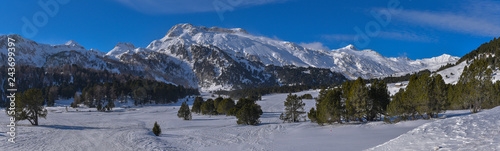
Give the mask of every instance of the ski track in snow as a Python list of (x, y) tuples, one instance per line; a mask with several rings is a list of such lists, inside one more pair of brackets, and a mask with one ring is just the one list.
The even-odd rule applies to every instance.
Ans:
[[(86, 109), (80, 108), (78, 113), (70, 107), (66, 113), (64, 106), (70, 101), (66, 100), (56, 101), (62, 107), (48, 107), (49, 113), (46, 119), (40, 119), (40, 126), (31, 126), (28, 121), (19, 121), (16, 130), (16, 144), (7, 142), (8, 118), (5, 114), (0, 114), (0, 124), (6, 126), (0, 126), (0, 150), (18, 150), (22, 151), (49, 150), (115, 150), (119, 151), (138, 150), (184, 150), (188, 151), (197, 150), (221, 151), (270, 150), (359, 150), (368, 149), (393, 139), (423, 124), (431, 122), (433, 120), (424, 120), (410, 121), (393, 124), (385, 124), (381, 122), (372, 122), (364, 124), (352, 124), (320, 126), (314, 123), (307, 122), (291, 123), (282, 123), (278, 118), (284, 108), (283, 103), (288, 94), (272, 94), (263, 96), (263, 100), (258, 102), (262, 107), (264, 113), (260, 119), (262, 123), (258, 126), (245, 126), (236, 124), (236, 118), (232, 116), (219, 116), (193, 115), (193, 121), (184, 121), (176, 116), (180, 103), (128, 108), (115, 108), (113, 112), (97, 112), (93, 108), (91, 113)], [(156, 120), (163, 131), (159, 137), (154, 136), (151, 130)], [(453, 116), (466, 115), (468, 111), (450, 111), (445, 114), (449, 117)], [(306, 104), (304, 109), (308, 111), (315, 106), (315, 100), (303, 100)], [(316, 97), (319, 93), (318, 89), (296, 93), (300, 95), (309, 93)], [(204, 99), (209, 98), (210, 94), (204, 93)], [(192, 104), (194, 98), (190, 98), (188, 104)], [(492, 141), (498, 142), (498, 138)], [(5, 112), (2, 108), (1, 112)]]

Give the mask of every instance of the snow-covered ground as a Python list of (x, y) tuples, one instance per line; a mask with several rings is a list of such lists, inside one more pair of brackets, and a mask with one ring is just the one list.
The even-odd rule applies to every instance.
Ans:
[[(404, 82), (394, 83), (389, 83), (387, 84), (387, 88), (391, 96), (395, 95), (398, 91), (399, 92), (400, 89), (404, 89), (408, 86), (409, 82), (410, 81), (402, 81)], [(400, 84), (400, 86), (396, 86), (396, 84)]]
[(404, 150), (468, 150), (466, 151), (475, 150), (480, 150), (487, 151), (500, 150), (500, 116), (498, 116), (500, 112), (500, 107), (495, 108), (479, 113), (465, 116), (461, 116), (440, 120), (425, 124), (402, 135), (395, 139), (371, 149), (369, 150), (393, 150), (397, 151)]
[[(456, 84), (459, 80), (459, 79), (463, 72), (463, 70), (467, 64), (465, 61), (464, 62), (444, 70), (437, 72), (437, 74), (440, 74), (443, 78), (446, 84)], [(500, 81), (500, 71), (497, 67), (497, 69), (493, 69), (492, 82)]]
[(458, 81), (463, 71), (463, 70), (467, 64), (465, 61), (459, 64), (441, 71), (437, 72), (437, 74), (440, 74), (445, 82), (445, 83), (450, 84), (456, 84)]
[[(193, 115), (193, 121), (184, 121), (176, 116), (180, 103), (169, 105), (152, 106), (125, 108), (115, 108), (113, 112), (97, 112), (93, 109), (83, 108), (75, 109), (62, 107), (67, 105), (68, 100), (55, 102), (61, 107), (48, 107), (49, 113), (46, 119), (40, 119), (40, 126), (31, 126), (28, 121), (22, 121), (18, 123), (16, 129), (17, 135), (15, 144), (7, 142), (8, 118), (5, 114), (0, 114), (0, 129), (0, 150), (121, 150), (211, 150), (215, 151), (254, 150), (362, 150), (377, 146), (408, 132), (422, 125), (440, 126), (432, 123), (451, 123), (446, 120), (424, 120), (410, 121), (393, 124), (385, 124), (381, 122), (373, 122), (365, 124), (353, 124), (320, 126), (314, 123), (307, 122), (293, 123), (282, 123), (279, 119), (279, 115), (284, 110), (283, 102), (288, 94), (273, 94), (263, 96), (263, 101), (258, 101), (264, 112), (260, 119), (262, 123), (258, 126), (242, 126), (236, 124), (236, 118), (231, 116), (215, 116)], [(500, 123), (497, 116), (493, 121), (486, 121), (487, 115), (500, 109), (495, 109), (471, 116), (472, 119), (483, 118), (482, 127), (494, 126), (498, 127)], [(450, 111), (444, 114), (448, 117), (459, 116), (469, 117), (467, 111)], [(155, 121), (161, 126), (162, 134), (158, 137), (154, 136), (151, 130)], [(473, 129), (480, 139), (486, 139), (479, 136), (495, 128), (488, 129)], [(305, 110), (307, 111), (315, 105), (315, 100), (303, 100), (306, 104)], [(319, 93), (318, 89), (296, 93), (300, 95), (309, 93), (316, 97)], [(209, 93), (203, 93), (205, 99), (211, 97)], [(491, 140), (498, 143), (498, 137)], [(464, 128), (456, 127), (458, 132)], [(441, 142), (445, 142), (446, 138), (442, 138)], [(193, 98), (188, 102), (192, 104)], [(433, 135), (440, 135), (440, 133), (434, 133)], [(453, 131), (452, 126), (448, 130)], [(5, 112), (2, 108), (1, 112)]]

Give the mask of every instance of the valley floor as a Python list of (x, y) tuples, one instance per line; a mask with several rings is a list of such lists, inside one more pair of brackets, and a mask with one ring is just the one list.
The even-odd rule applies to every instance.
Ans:
[[(468, 141), (474, 144), (485, 145), (489, 143), (500, 142), (499, 131), (500, 119), (489, 114), (500, 112), (500, 107), (470, 116), (467, 111), (449, 111), (444, 114), (449, 119), (408, 121), (395, 124), (385, 124), (381, 122), (372, 122), (364, 124), (354, 124), (319, 126), (314, 123), (307, 122), (293, 123), (282, 123), (279, 119), (279, 115), (284, 110), (283, 102), (288, 94), (274, 94), (263, 96), (263, 101), (258, 101), (264, 112), (260, 119), (262, 123), (258, 126), (242, 126), (236, 124), (236, 118), (231, 116), (216, 116), (194, 115), (192, 121), (184, 121), (176, 116), (180, 103), (170, 105), (123, 108), (115, 108), (113, 112), (96, 112), (81, 108), (77, 111), (71, 108), (67, 110), (63, 107), (48, 107), (49, 113), (46, 119), (40, 119), (40, 126), (30, 126), (28, 121), (19, 121), (16, 130), (16, 144), (7, 142), (9, 136), (7, 135), (9, 118), (4, 113), (0, 114), (0, 150), (121, 150), (207, 150), (222, 151), (247, 150), (363, 150), (373, 148), (379, 150), (405, 148), (414, 143), (419, 145), (410, 148), (418, 150), (438, 146), (455, 149), (462, 145), (448, 146), (443, 144), (448, 142), (458, 144)], [(470, 132), (459, 125), (454, 126), (459, 118), (465, 124), (478, 124), (485, 129), (473, 128)], [(158, 137), (154, 136), (151, 130), (155, 121), (161, 126), (162, 134)], [(315, 100), (304, 100), (306, 112), (315, 105)], [(313, 90), (297, 93), (299, 95), (309, 93), (316, 97), (320, 91)], [(446, 135), (456, 131), (460, 134), (452, 136)], [(475, 136), (470, 139), (462, 139), (472, 134)], [(429, 146), (425, 142), (437, 142)], [(492, 138), (483, 138), (490, 135), (497, 136)], [(210, 94), (204, 94), (206, 100)], [(487, 118), (496, 119), (488, 122)], [(486, 128), (490, 126), (497, 126), (493, 128)], [(419, 139), (426, 140), (419, 143)], [(66, 103), (58, 103), (62, 106)], [(444, 136), (437, 138), (433, 136)], [(483, 140), (487, 142), (479, 143)]]

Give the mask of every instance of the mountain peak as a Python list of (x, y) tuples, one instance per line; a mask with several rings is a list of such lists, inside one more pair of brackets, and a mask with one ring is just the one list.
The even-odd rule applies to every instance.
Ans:
[(358, 50), (354, 45), (350, 44), (345, 47), (341, 49), (344, 49), (357, 50)]
[(459, 57), (452, 56), (448, 54), (444, 54), (443, 55), (436, 57), (431, 58), (429, 59), (442, 62), (457, 61), (461, 58)]
[(63, 45), (66, 45), (75, 46), (76, 45), (80, 45), (80, 44), (73, 40), (70, 40)]
[(84, 49), (84, 47), (75, 41), (73, 40), (69, 40), (69, 41), (64, 44), (64, 45), (72, 47), (76, 47)]
[(119, 58), (122, 54), (126, 53), (131, 52), (135, 49), (137, 48), (131, 43), (118, 43), (113, 49), (106, 54), (108, 56), (112, 56), (116, 58)]

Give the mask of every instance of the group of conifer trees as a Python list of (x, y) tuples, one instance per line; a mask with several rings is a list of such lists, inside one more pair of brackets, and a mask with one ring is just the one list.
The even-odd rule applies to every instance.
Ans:
[[(208, 99), (205, 101), (200, 97), (196, 97), (193, 103), (192, 107), (191, 112), (198, 114), (207, 115), (219, 115), (234, 116), (238, 119), (237, 124), (246, 125), (258, 125), (260, 122), (259, 118), (263, 113), (260, 105), (256, 104), (256, 101), (251, 99), (245, 98), (240, 98), (237, 103), (230, 98), (225, 98), (219, 97), (215, 99)], [(191, 120), (191, 113), (186, 113), (189, 112), (189, 106), (184, 102), (179, 110), (178, 115), (180, 118), (184, 118), (184, 120)]]
[(316, 100), (316, 108), (312, 108), (308, 114), (310, 120), (319, 124), (330, 123), (341, 123), (355, 121), (366, 121), (383, 120), (390, 123), (406, 120), (425, 119), (436, 118), (439, 114), (451, 109), (468, 109), (471, 113), (475, 113), (479, 112), (483, 109), (492, 108), (500, 105), (500, 82), (495, 82), (493, 70), (497, 68), (495, 59), (490, 55), (479, 55), (473, 60), (469, 60), (467, 65), (464, 69), (457, 83), (446, 84), (441, 74), (431, 73), (414, 74), (410, 77), (408, 87), (401, 89), (394, 96), (390, 97), (385, 82), (376, 80), (367, 85), (363, 79), (359, 78), (355, 81), (345, 82), (342, 86), (331, 89), (323, 89)]
[(389, 94), (386, 83), (383, 81), (375, 80), (368, 86), (363, 79), (359, 78), (354, 81), (348, 81), (343, 84), (341, 88), (325, 89), (321, 90), (316, 102), (316, 108), (312, 108), (308, 114), (310, 120), (319, 124), (322, 125), (326, 123), (330, 124), (335, 122), (339, 123), (355, 121), (374, 121), (380, 119), (386, 112), (386, 108), (390, 101)]
[(450, 88), (449, 95), (450, 109), (469, 109), (471, 113), (477, 113), (483, 109), (492, 108), (496, 106), (500, 105), (500, 82), (492, 82), (499, 79), (493, 79), (493, 68), (496, 68), (491, 62), (493, 57), (489, 56), (484, 56), (471, 61), (469, 61), (471, 65), (465, 67), (462, 74), (459, 79), (456, 85), (452, 85)]
[(456, 84), (445, 84), (442, 76), (438, 74), (433, 75), (427, 74), (419, 76), (413, 75), (406, 89), (402, 89), (394, 95), (391, 103), (388, 108), (388, 116), (396, 118), (390, 119), (384, 119), (388, 122), (396, 122), (402, 120), (408, 120), (422, 118), (432, 118), (436, 117), (447, 109), (452, 110), (468, 109), (472, 113), (476, 113), (484, 109), (492, 108), (496, 106), (500, 105), (500, 82), (493, 82), (493, 68), (495, 67), (491, 62), (491, 56), (479, 56), (475, 59), (467, 62), (471, 63), (463, 68), (463, 72)]
[(444, 81), (441, 75), (437, 74), (433, 76), (429, 74), (424, 74), (420, 76), (413, 75), (410, 79), (409, 83), (406, 90), (402, 89), (394, 95), (392, 100), (388, 107), (387, 112), (387, 116), (394, 117), (396, 118), (392, 120), (388, 118), (384, 120), (387, 122), (391, 122), (403, 120), (407, 120), (423, 118), (426, 119), (437, 117), (438, 114), (444, 112), (446, 109), (448, 104), (447, 99), (447, 93), (449, 86)]

